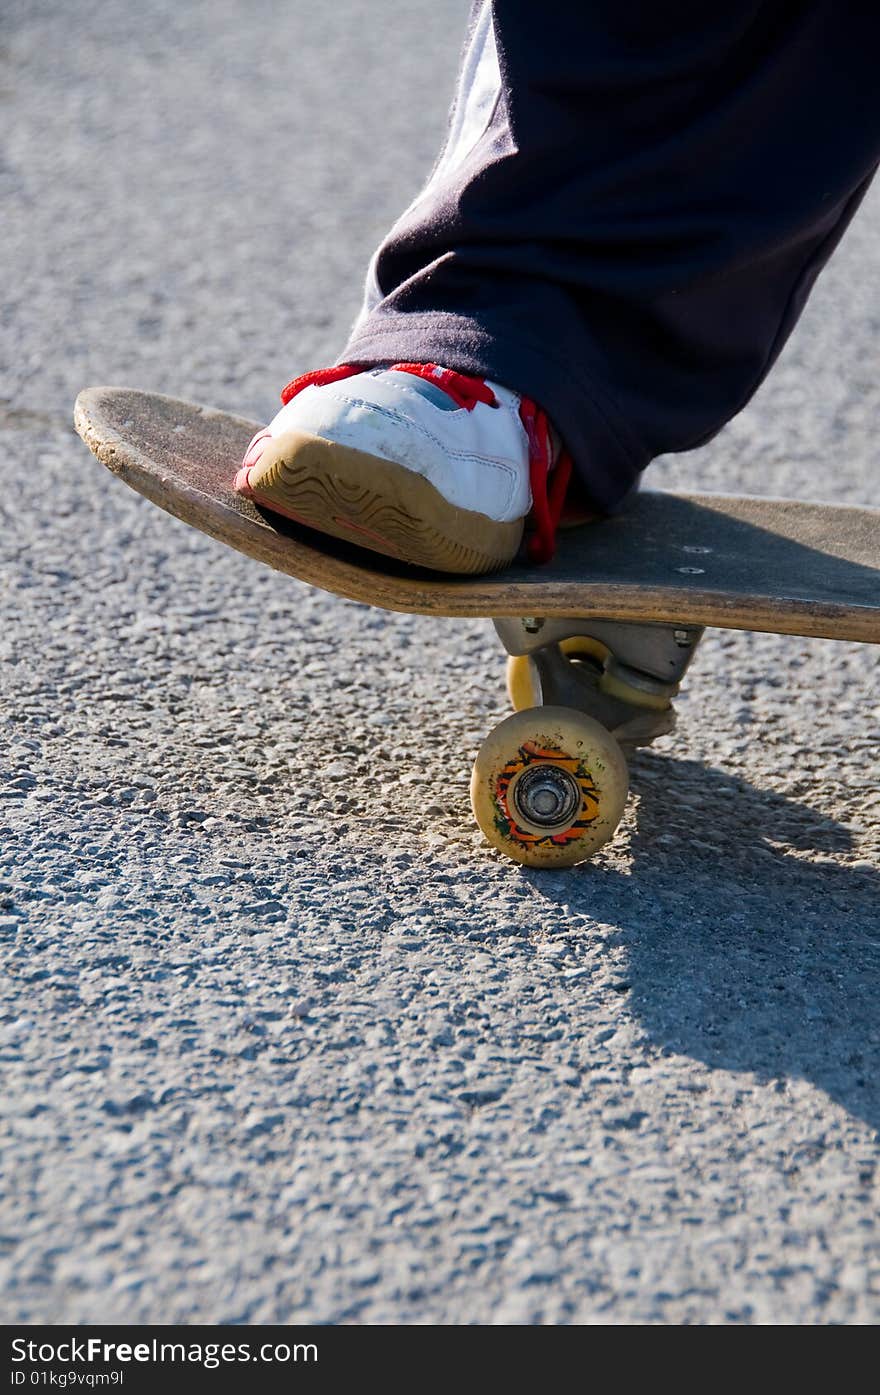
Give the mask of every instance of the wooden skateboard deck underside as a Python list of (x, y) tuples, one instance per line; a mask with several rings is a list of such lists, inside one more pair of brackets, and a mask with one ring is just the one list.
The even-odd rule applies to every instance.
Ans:
[(555, 561), (544, 567), (512, 566), (499, 573), (478, 577), (443, 577), (411, 568), (264, 513), (232, 491), (231, 480), (258, 423), (169, 397), (122, 388), (97, 387), (81, 392), (76, 405), (76, 429), (100, 461), (138, 492), (188, 524), (278, 570), (336, 594), (391, 610), (468, 617), (512, 616), (583, 617), (714, 626), (880, 643), (880, 510), (762, 498), (643, 492), (617, 517), (561, 532)]

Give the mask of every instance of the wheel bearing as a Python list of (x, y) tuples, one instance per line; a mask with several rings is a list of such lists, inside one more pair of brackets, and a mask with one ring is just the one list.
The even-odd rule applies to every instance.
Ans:
[(577, 780), (566, 770), (550, 764), (534, 764), (524, 769), (510, 789), (510, 796), (518, 814), (525, 822), (547, 830), (568, 828), (580, 806), (582, 795)]

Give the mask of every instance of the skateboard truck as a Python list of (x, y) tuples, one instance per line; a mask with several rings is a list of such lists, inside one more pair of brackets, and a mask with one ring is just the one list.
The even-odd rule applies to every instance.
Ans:
[(699, 626), (634, 623), (587, 618), (559, 619), (528, 617), (495, 619), (493, 623), (508, 654), (508, 690), (515, 710), (531, 706), (556, 705), (574, 708), (599, 721), (624, 747), (635, 748), (673, 730), (676, 716), (671, 704), (704, 630)]

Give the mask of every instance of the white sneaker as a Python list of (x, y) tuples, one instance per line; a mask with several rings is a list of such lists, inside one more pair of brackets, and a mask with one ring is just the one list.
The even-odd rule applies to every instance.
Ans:
[[(526, 517), (533, 510), (538, 531), (529, 548), (533, 561), (552, 556), (553, 538), (571, 467), (567, 455), (553, 446), (547, 416), (529, 400), (501, 386), (430, 364), (395, 364), (389, 367), (342, 366), (310, 373), (294, 380), (282, 393), (282, 411), (251, 441), (234, 483), (235, 489), (264, 507), (310, 527), (410, 563), (445, 572), (476, 573), (496, 569), (511, 561), (519, 549)], [(548, 474), (554, 472), (548, 497)]]

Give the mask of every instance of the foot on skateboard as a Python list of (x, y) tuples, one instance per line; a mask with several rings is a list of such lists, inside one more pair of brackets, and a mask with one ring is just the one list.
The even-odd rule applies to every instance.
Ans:
[(571, 470), (568, 456), (553, 443), (546, 415), (529, 400), (498, 385), (432, 364), (400, 364), (383, 367), (340, 366), (303, 375), (283, 390), (281, 411), (250, 443), (234, 482), (237, 491), (260, 505), (294, 521), (390, 557), (445, 573), (474, 574), (496, 570), (512, 561), (520, 546), (526, 517), (531, 514), (537, 528), (529, 544), (532, 561), (547, 561), (553, 552), (555, 530)]

